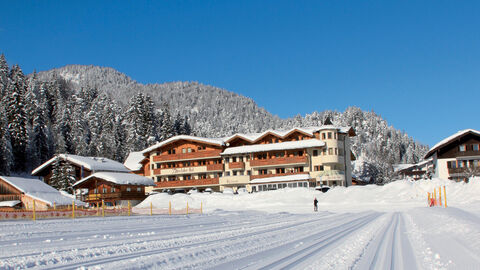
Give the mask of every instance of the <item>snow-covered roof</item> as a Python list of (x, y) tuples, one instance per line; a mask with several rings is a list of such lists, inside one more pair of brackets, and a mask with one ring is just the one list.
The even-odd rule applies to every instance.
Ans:
[(242, 138), (252, 143), (258, 140), (268, 134), (272, 134), (278, 137), (283, 138), (287, 137), (287, 136), (296, 131), (309, 135), (313, 137), (313, 133), (322, 130), (336, 130), (342, 133), (349, 133), (352, 127), (342, 127), (330, 125), (326, 125), (322, 126), (317, 126), (298, 128), (294, 128), (286, 130), (274, 130), (270, 129), (260, 133), (237, 133), (223, 139), (228, 142), (237, 137)]
[(206, 138), (193, 136), (185, 135), (178, 135), (161, 142), (158, 143), (141, 151), (142, 154), (145, 154), (163, 146), (175, 141), (182, 140), (196, 141), (214, 145), (223, 146), (225, 142), (221, 139), (217, 138)]
[(143, 153), (139, 151), (140, 152), (130, 152), (126, 159), (123, 165), (132, 171), (137, 171), (141, 169), (143, 167), (142, 166), (141, 162), (146, 158), (143, 154)]
[(464, 129), (466, 130), (461, 130), (454, 134), (444, 139), (432, 147), (425, 156), (425, 159), (429, 157), (440, 148), (454, 140), (465, 135), (469, 133), (476, 134), (474, 135), (480, 136), (480, 131), (479, 131), (472, 129)]
[(394, 172), (398, 172), (414, 168), (420, 168), (424, 166), (429, 163), (432, 163), (434, 159), (430, 158), (414, 164), (398, 164), (394, 165)]
[(272, 177), (256, 179), (255, 179), (249, 182), (252, 184), (264, 183), (279, 182), (293, 181), (302, 180), (307, 180), (311, 179), (310, 175), (308, 174), (294, 174), (296, 175), (292, 175), (282, 176)]
[(13, 200), (11, 201), (0, 201), (0, 207), (13, 207), (18, 204), (22, 202), (18, 200)]
[(246, 153), (264, 152), (268, 151), (283, 150), (300, 149), (305, 148), (322, 147), (326, 145), (323, 141), (316, 139), (306, 139), (308, 140), (292, 141), (279, 143), (263, 144), (252, 145), (233, 147), (228, 148), (223, 151), (220, 155), (228, 155)]
[(41, 165), (32, 171), (32, 175), (35, 175), (40, 172), (51, 164), (59, 157), (63, 160), (66, 160), (75, 165), (82, 166), (87, 169), (94, 172), (99, 171), (109, 171), (126, 172), (130, 171), (121, 163), (107, 158), (99, 157), (87, 157), (75, 155), (65, 154), (59, 154)]
[[(40, 180), (33, 178), (14, 177), (8, 176), (0, 176), (0, 178), (17, 189), (21, 192), (30, 197), (36, 200), (42, 201), (51, 206), (55, 203), (58, 205), (67, 205), (72, 203), (72, 198), (67, 197), (61, 194), (59, 191)], [(84, 204), (81, 202), (77, 201), (77, 204)]]
[(76, 187), (92, 178), (97, 178), (102, 179), (106, 181), (121, 185), (136, 185), (153, 186), (154, 182), (152, 179), (142, 176), (131, 173), (107, 172), (98, 172), (91, 175), (76, 182), (73, 186)]

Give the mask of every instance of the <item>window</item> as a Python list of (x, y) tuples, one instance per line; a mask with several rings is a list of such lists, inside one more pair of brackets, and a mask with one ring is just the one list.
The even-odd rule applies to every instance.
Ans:
[(237, 171), (233, 171), (233, 176), (236, 176), (237, 175)]
[(335, 149), (335, 155), (338, 155), (338, 149), (337, 148), (333, 148)]
[(458, 161), (458, 167), (460, 168), (464, 168), (464, 163), (462, 161)]
[(321, 133), (323, 141), (324, 139), (325, 141), (325, 133)]
[(460, 145), (459, 147), (459, 151), (462, 152), (466, 151), (466, 146), (464, 145)]
[(259, 174), (262, 175), (263, 175), (267, 174), (267, 170), (265, 169), (261, 169), (260, 171), (259, 169)]
[(233, 157), (232, 160), (232, 162), (237, 162), (237, 158), (235, 157)]
[(191, 148), (187, 148), (187, 152), (190, 153), (192, 152), (192, 149)]
[(228, 172), (225, 172), (225, 176), (230, 176), (230, 172), (226, 171)]
[(142, 190), (142, 188), (141, 187), (137, 187), (137, 192), (141, 192)]
[(185, 148), (183, 148), (182, 151), (182, 153), (186, 153), (187, 149)]
[(322, 152), (323, 155), (326, 155), (327, 154), (327, 150), (325, 147)]
[(112, 187), (111, 190), (112, 194), (113, 193), (116, 191), (115, 187)]
[(127, 187), (126, 190), (128, 192), (130, 192), (131, 191), (131, 187)]
[(295, 167), (294, 170), (295, 173), (302, 172), (304, 171), (304, 168), (302, 167)]
[(318, 150), (313, 150), (313, 156), (318, 156)]
[(96, 187), (94, 190), (94, 194), (97, 194), (98, 193), (98, 189)]
[(337, 133), (335, 131), (334, 135), (334, 139), (337, 139)]
[(107, 193), (107, 188), (105, 187), (102, 188), (102, 193)]
[(191, 180), (191, 175), (184, 175), (183, 178), (185, 180)]
[(479, 151), (479, 144), (473, 144), (472, 147), (473, 151)]
[(331, 155), (333, 155), (333, 148), (329, 148), (328, 150), (328, 154)]
[(480, 163), (480, 161), (478, 160), (473, 160), (473, 167), (479, 167)]
[(276, 170), (276, 174), (281, 174), (285, 173), (285, 168), (277, 168)]
[(332, 132), (328, 132), (328, 139), (332, 139)]
[(247, 175), (251, 176), (249, 175), (251, 175), (251, 171), (249, 170), (247, 171)]

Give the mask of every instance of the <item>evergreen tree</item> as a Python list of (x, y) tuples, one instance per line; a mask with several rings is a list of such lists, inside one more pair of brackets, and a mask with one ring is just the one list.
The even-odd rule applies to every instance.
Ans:
[(13, 166), (13, 155), (9, 129), (8, 128), (8, 123), (4, 109), (0, 106), (0, 174), (6, 175), (10, 175), (10, 172)]

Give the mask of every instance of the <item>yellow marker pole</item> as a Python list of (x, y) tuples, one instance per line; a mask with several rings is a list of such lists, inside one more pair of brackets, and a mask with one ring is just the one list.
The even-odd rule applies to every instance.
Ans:
[(36, 213), (35, 204), (35, 200), (33, 200), (33, 221), (37, 220), (36, 219)]
[(447, 187), (443, 186), (444, 192), (444, 205), (446, 209), (447, 207), (447, 201), (446, 188)]
[(439, 189), (439, 205), (442, 206), (442, 190), (440, 186)]
[(153, 213), (153, 205), (151, 201), (150, 203), (150, 214), (152, 217)]
[(72, 219), (75, 219), (75, 203), (76, 202), (72, 201)]
[(186, 213), (188, 216), (189, 210), (188, 203), (187, 201), (186, 209)]
[(438, 205), (437, 204), (436, 193), (436, 188), (434, 188), (434, 206)]
[(430, 206), (430, 196), (431, 198), (430, 192), (427, 192), (428, 197), (427, 198), (427, 206)]
[(102, 202), (102, 217), (105, 217), (105, 204), (103, 199)]
[(53, 205), (54, 211), (56, 211), (56, 205), (55, 201)]
[(132, 215), (131, 214), (131, 203), (129, 199), (128, 204), (128, 216)]
[(171, 211), (171, 201), (169, 201), (169, 214), (170, 216), (172, 212)]
[(201, 202), (200, 213), (203, 214), (203, 202)]

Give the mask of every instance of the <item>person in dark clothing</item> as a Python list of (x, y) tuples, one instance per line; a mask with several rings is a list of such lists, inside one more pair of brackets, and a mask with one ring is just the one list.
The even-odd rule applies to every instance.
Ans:
[(318, 211), (318, 201), (315, 196), (314, 201), (314, 211)]

